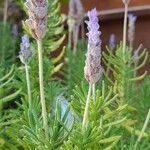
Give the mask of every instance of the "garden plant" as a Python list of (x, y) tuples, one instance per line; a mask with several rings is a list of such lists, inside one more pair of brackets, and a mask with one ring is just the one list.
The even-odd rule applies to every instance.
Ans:
[[(137, 17), (133, 14), (128, 12), (128, 7), (131, 0), (120, 0), (124, 6), (123, 38), (118, 44), (116, 41), (116, 35), (112, 33), (110, 36), (109, 42), (105, 47), (101, 38), (102, 31), (101, 28), (101, 13), (96, 7), (86, 12), (81, 0), (76, 0), (65, 1), (57, 0), (16, 0), (13, 2), (9, 0), (0, 0), (0, 6), (2, 11), (0, 13), (4, 16), (0, 23), (0, 150), (150, 150), (150, 130), (149, 126), (150, 118), (150, 77), (145, 69), (142, 75), (138, 72), (146, 65), (149, 56), (147, 50), (140, 42), (138, 48), (134, 47), (135, 32)], [(22, 15), (20, 24), (13, 23), (9, 17), (8, 12), (8, 4), (16, 5)], [(68, 15), (61, 14), (61, 3), (68, 3), (69, 9)]]

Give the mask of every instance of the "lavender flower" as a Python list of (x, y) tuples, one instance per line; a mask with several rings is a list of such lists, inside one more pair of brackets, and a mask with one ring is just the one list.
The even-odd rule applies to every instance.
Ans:
[(30, 61), (32, 57), (33, 53), (33, 48), (31, 48), (29, 40), (29, 37), (26, 35), (25, 34), (22, 38), (22, 43), (21, 41), (20, 48), (19, 57), (22, 63), (24, 64), (28, 64)]
[(130, 0), (122, 0), (124, 4), (129, 4), (130, 2)]
[(110, 36), (109, 41), (109, 47), (111, 50), (115, 50), (114, 49), (116, 45), (116, 39), (115, 34), (112, 33)]
[(133, 43), (135, 35), (135, 24), (137, 17), (132, 14), (129, 14), (128, 16), (129, 20), (128, 29), (128, 38), (130, 43), (130, 47), (133, 48)]
[(101, 59), (101, 42), (100, 37), (101, 33), (102, 32), (98, 31), (99, 27), (97, 13), (96, 9), (92, 9), (92, 10), (88, 12), (89, 21), (86, 21), (86, 24), (89, 26), (87, 27), (89, 31), (87, 34), (88, 38), (88, 49), (87, 51), (85, 64), (84, 73), (86, 80), (91, 84), (93, 84), (97, 82), (100, 78), (102, 74)]
[(14, 37), (18, 37), (19, 32), (18, 34), (18, 28), (17, 24), (13, 24), (12, 29), (12, 34)]
[(69, 13), (68, 18), (69, 20), (73, 20), (74, 23), (78, 25), (80, 25), (83, 19), (84, 15), (84, 10), (82, 4), (80, 0), (70, 0), (69, 7)]
[(31, 32), (33, 37), (36, 39), (41, 39), (45, 36), (47, 28), (47, 0), (27, 0), (25, 4), (28, 10), (29, 20), (28, 18), (25, 22), (26, 24), (29, 28)]

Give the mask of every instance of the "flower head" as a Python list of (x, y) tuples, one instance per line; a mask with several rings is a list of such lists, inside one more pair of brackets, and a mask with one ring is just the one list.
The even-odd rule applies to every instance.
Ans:
[(109, 41), (109, 47), (111, 50), (115, 50), (114, 49), (116, 45), (116, 39), (115, 34), (112, 33), (110, 36)]
[(26, 24), (29, 28), (31, 32), (33, 37), (36, 39), (41, 39), (45, 36), (47, 28), (47, 0), (27, 0), (25, 4), (27, 8), (29, 17), (30, 18), (25, 21)]
[(135, 24), (137, 17), (137, 16), (132, 15), (134, 14), (129, 14), (128, 16), (129, 20), (128, 29), (128, 38), (131, 44), (132, 43), (133, 44), (135, 33)]
[(18, 28), (17, 24), (13, 24), (12, 29), (12, 35), (15, 37), (17, 37), (19, 33), (18, 32)]
[(83, 19), (84, 15), (84, 10), (82, 5), (81, 0), (70, 0), (69, 8), (68, 23), (71, 22), (69, 23), (74, 23), (78, 25), (80, 25)]
[(26, 35), (25, 34), (22, 38), (22, 43), (21, 41), (20, 48), (19, 57), (22, 63), (24, 64), (28, 64), (30, 61), (32, 57), (33, 53), (33, 48), (31, 48), (29, 40), (29, 37)]
[(92, 9), (92, 10), (88, 12), (89, 21), (86, 21), (87, 27), (89, 32), (87, 33), (88, 39), (88, 48), (86, 56), (86, 60), (85, 64), (84, 73), (86, 80), (91, 84), (96, 83), (100, 78), (102, 73), (101, 60), (101, 42), (100, 38), (101, 32), (99, 31), (99, 27), (97, 13), (96, 9)]
[(130, 0), (122, 0), (124, 4), (129, 4), (130, 2)]

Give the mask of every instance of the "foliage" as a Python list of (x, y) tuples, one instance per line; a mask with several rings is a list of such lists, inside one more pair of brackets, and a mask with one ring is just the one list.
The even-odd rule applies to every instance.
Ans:
[[(129, 102), (130, 100), (130, 92), (132, 91), (135, 81), (141, 80), (146, 76), (147, 72), (146, 70), (143, 75), (137, 76), (136, 75), (137, 70), (144, 66), (148, 57), (148, 53), (145, 49), (139, 57), (140, 58), (142, 59), (142, 63), (141, 61), (139, 65), (134, 68), (134, 63), (132, 53), (133, 53), (132, 50), (127, 47), (126, 48), (125, 54), (123, 56), (122, 49), (122, 44), (120, 44), (116, 49), (116, 50), (113, 55), (112, 51), (107, 48), (108, 55), (105, 51), (103, 54), (103, 60), (108, 69), (110, 69), (105, 72), (105, 76), (112, 85), (115, 83), (117, 86), (117, 88), (113, 90), (115, 91), (113, 92), (119, 93), (121, 100), (121, 102), (126, 100), (127, 101)], [(112, 75), (112, 79), (109, 77), (108, 72), (109, 71), (111, 71)]]
[[(18, 96), (21, 91), (21, 89), (20, 88), (17, 92), (13, 87), (13, 83), (15, 68), (14, 64), (10, 69), (9, 72), (7, 69), (7, 71), (0, 68), (1, 72), (0, 85), (0, 149), (7, 149), (14, 150), (18, 150), (18, 146), (15, 141), (14, 141), (9, 137), (7, 133), (7, 129), (9, 126), (18, 122), (18, 118), (16, 117), (17, 115), (18, 110), (14, 108), (13, 109), (11, 105), (14, 104), (13, 102)], [(4, 74), (5, 72), (5, 76)]]
[(16, 51), (17, 37), (13, 36), (11, 26), (8, 22), (5, 26), (4, 26), (2, 22), (0, 22), (0, 38), (1, 36), (0, 45), (1, 49), (0, 54), (0, 64), (4, 67), (8, 66), (6, 67), (8, 67), (12, 65), (14, 62), (15, 64), (16, 58)]
[[(82, 123), (88, 90), (88, 85), (84, 78), (84, 73), (85, 57), (87, 44), (78, 40), (77, 51), (75, 55), (70, 47), (66, 49), (62, 45), (65, 39), (64, 22), (64, 17), (60, 12), (60, 2), (68, 3), (68, 0), (48, 0), (48, 25), (46, 37), (43, 41), (44, 67), (44, 87), (46, 103), (46, 107), (48, 114), (48, 139), (45, 135), (41, 113), (41, 107), (39, 95), (39, 90), (37, 54), (37, 45), (31, 37), (32, 46), (35, 50), (33, 58), (28, 66), (31, 84), (32, 104), (30, 108), (28, 102), (27, 87), (25, 77), (25, 67), (16, 62), (16, 58), (17, 38), (14, 38), (11, 32), (11, 27), (8, 22), (5, 27), (0, 23), (0, 37), (2, 37), (0, 44), (1, 49), (0, 54), (0, 149), (5, 150), (75, 150), (124, 150), (136, 150), (135, 145), (140, 134), (147, 113), (150, 106), (149, 102), (150, 96), (150, 79), (146, 71), (140, 76), (138, 72), (146, 63), (149, 54), (145, 48), (138, 56), (138, 64), (134, 60), (134, 51), (127, 46), (124, 55), (122, 51), (123, 47), (121, 42), (113, 51), (108, 48), (103, 52), (103, 63), (105, 66), (103, 72), (103, 76), (100, 81), (96, 84), (96, 99), (93, 94), (90, 98), (89, 120), (86, 128), (82, 128)], [(142, 137), (141, 142), (138, 143), (138, 150), (146, 150), (150, 149), (150, 131), (148, 127)], [(17, 0), (17, 4), (22, 8), (26, 14), (26, 9), (24, 4), (25, 0)], [(31, 35), (24, 22), (22, 22), (24, 33)]]
[[(134, 118), (134, 114), (138, 114), (138, 109), (139, 105), (137, 105), (138, 100), (138, 98), (141, 103), (142, 95), (142, 91), (141, 93), (138, 91), (142, 89), (142, 87), (137, 85), (137, 81), (141, 80), (146, 76), (147, 72), (146, 70), (142, 75), (138, 76), (137, 71), (142, 68), (145, 64), (148, 57), (148, 53), (145, 48), (145, 50), (139, 55), (139, 63), (135, 64), (133, 56), (133, 51), (127, 47), (125, 53), (125, 55), (123, 55), (122, 50), (122, 44), (118, 45), (120, 46), (117, 46), (116, 50), (113, 54), (113, 51), (112, 51), (107, 48), (107, 53), (103, 51), (103, 61), (107, 67), (107, 70), (104, 72), (106, 79), (109, 83), (111, 85), (115, 88), (113, 88), (114, 93), (118, 93), (119, 95), (119, 101), (116, 101), (118, 105), (121, 105), (125, 103), (128, 103), (128, 110), (126, 114), (130, 119), (122, 126), (126, 129), (132, 134), (134, 130), (135, 134), (135, 135), (140, 136), (140, 131), (136, 128), (138, 128), (136, 124), (140, 119), (140, 115)], [(143, 119), (145, 118), (147, 111), (145, 111), (145, 115)], [(146, 134), (143, 136), (147, 137), (148, 135)], [(126, 141), (125, 137), (124, 139), (124, 143)]]
[[(57, 149), (68, 136), (70, 132), (70, 129), (67, 129), (67, 124), (69, 109), (67, 108), (63, 114), (61, 104), (58, 100), (56, 103), (56, 105), (55, 109), (52, 109), (52, 113), (50, 114), (48, 118), (49, 122), (49, 133), (50, 139), (45, 139), (44, 131), (42, 125), (42, 120), (39, 116), (40, 105), (36, 98), (34, 99), (33, 100), (33, 106), (31, 110), (27, 108), (29, 107), (27, 105), (25, 102), (21, 107), (22, 110), (23, 108), (23, 114), (20, 114), (19, 118), (20, 118), (19, 124), (14, 124), (8, 131), (9, 135), (10, 135), (15, 139), (25, 148), (41, 150), (41, 149), (46, 150), (50, 150)], [(14, 133), (18, 133), (14, 135)]]
[(119, 140), (121, 136), (114, 133), (112, 132), (115, 130), (119, 130), (122, 123), (124, 123), (126, 119), (127, 118), (123, 116), (123, 112), (124, 112), (127, 106), (127, 105), (120, 106), (117, 108), (114, 107), (115, 100), (118, 99), (118, 95), (113, 95), (111, 87), (105, 87), (105, 83), (103, 81), (101, 92), (97, 90), (96, 94), (96, 98), (95, 102), (91, 96), (91, 100), (89, 122), (90, 122), (86, 130), (81, 130), (81, 126), (82, 122), (81, 122), (85, 106), (85, 102), (87, 93), (87, 85), (83, 83), (82, 82), (81, 86), (76, 86), (73, 92), (74, 94), (72, 95), (71, 102), (71, 107), (73, 112), (76, 119), (76, 122), (74, 128), (69, 137), (67, 142), (64, 142), (64, 146), (61, 148), (66, 150), (73, 149), (81, 150), (92, 149), (96, 150), (99, 149), (107, 149), (107, 150), (111, 149), (116, 145)]
[(136, 97), (136, 104), (134, 101), (133, 104), (137, 107), (138, 113), (139, 118), (140, 116), (140, 120), (144, 121), (145, 117), (146, 116), (148, 111), (150, 107), (149, 98), (150, 100), (150, 93), (148, 92), (150, 89), (150, 85), (149, 87), (150, 83), (150, 77), (148, 76), (147, 76), (142, 83), (138, 85), (138, 88), (137, 86), (138, 91), (140, 91), (138, 95)]
[[(17, 97), (17, 96), (21, 91), (21, 89), (20, 89), (17, 91), (15, 91), (12, 89), (14, 76), (14, 70), (15, 66), (13, 65), (10, 70), (6, 75), (0, 78), (0, 110), (4, 108), (2, 107), (7, 103), (11, 101)], [(0, 69), (1, 71), (3, 70), (1, 69)]]
[(79, 83), (82, 83), (80, 82), (85, 80), (84, 77), (84, 71), (83, 71), (85, 63), (85, 55), (86, 51), (85, 53), (86, 48), (85, 47), (85, 43), (84, 43), (80, 41), (79, 40), (77, 50), (75, 55), (72, 50), (73, 49), (67, 48), (67, 54), (65, 62), (65, 66), (62, 72), (63, 78), (63, 82), (67, 89), (67, 96), (70, 96), (72, 94), (72, 90), (75, 86), (81, 84)]

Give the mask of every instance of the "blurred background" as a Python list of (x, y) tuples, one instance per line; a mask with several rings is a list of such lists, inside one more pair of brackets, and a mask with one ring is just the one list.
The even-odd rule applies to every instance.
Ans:
[[(103, 49), (108, 43), (109, 37), (111, 33), (115, 33), (117, 42), (118, 42), (123, 39), (122, 38), (123, 17), (124, 13), (124, 6), (122, 2), (122, 0), (81, 0), (83, 4), (84, 10), (85, 8), (85, 13), (89, 10), (95, 7), (96, 7), (99, 12), (100, 23), (101, 27), (102, 35), (101, 37), (103, 42)], [(148, 49), (150, 52), (150, 0), (131, 0), (130, 4), (129, 13), (131, 13), (137, 16), (135, 37), (134, 46), (135, 50), (139, 45), (141, 43), (142, 43), (144, 47)], [(11, 21), (12, 27), (15, 23), (19, 26), (20, 26), (19, 30), (21, 30), (21, 20), (26, 16), (24, 14), (17, 4), (17, 0), (8, 0), (8, 19), (10, 23)], [(60, 0), (61, 4), (61, 12), (67, 16), (68, 12), (68, 10), (69, 0)], [(0, 0), (0, 17), (1, 21), (3, 18), (3, 14), (4, 6), (3, 4), (4, 0)], [(149, 75), (150, 73), (150, 63), (150, 59), (149, 59), (145, 69), (149, 70)], [(67, 24), (65, 21), (65, 26), (67, 30)]]
[[(99, 12), (100, 16), (100, 22), (102, 34), (103, 48), (108, 44), (109, 37), (111, 33), (114, 33), (116, 35), (116, 39), (118, 43), (121, 39), (122, 41), (123, 20), (124, 14), (124, 6), (122, 2), (122, 0), (82, 0), (82, 1), (85, 11), (86, 12), (91, 9), (95, 7), (96, 7)], [(139, 45), (141, 43), (142, 43), (144, 47), (148, 49), (150, 53), (150, 0), (131, 0), (129, 7), (129, 13), (131, 13), (137, 16), (135, 37), (134, 46), (135, 50)], [(62, 3), (62, 7), (61, 9), (62, 13), (66, 14), (67, 16), (68, 8), (68, 2), (69, 1), (65, 0)], [(145, 69), (147, 69), (149, 72), (150, 75), (150, 59), (149, 59)]]

